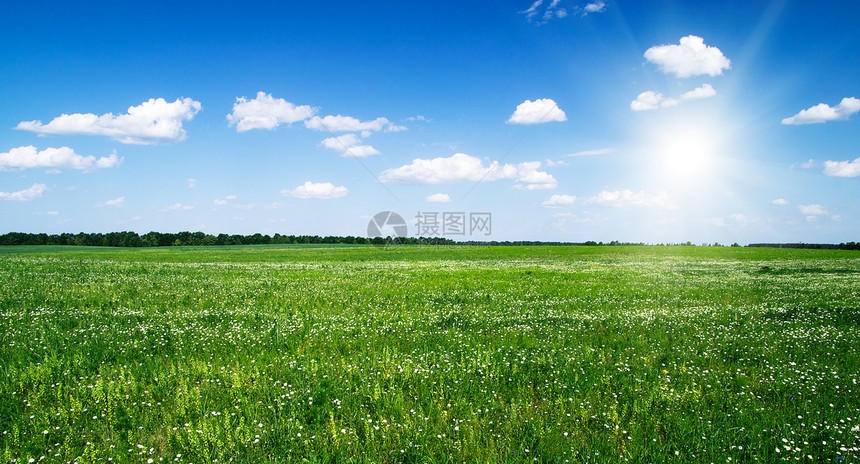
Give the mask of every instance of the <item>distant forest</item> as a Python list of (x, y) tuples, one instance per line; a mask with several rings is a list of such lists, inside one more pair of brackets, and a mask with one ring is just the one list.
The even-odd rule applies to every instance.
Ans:
[[(105, 233), (67, 233), (50, 235), (43, 233), (35, 234), (14, 232), (0, 235), (0, 246), (9, 245), (60, 245), (83, 246), (137, 247), (196, 246), (253, 245), (282, 244), (328, 244), (373, 245), (398, 244), (431, 245), (498, 246), (539, 246), (543, 245), (566, 246), (604, 246), (647, 245), (642, 243), (612, 241), (608, 242), (508, 241), (467, 241), (457, 242), (450, 239), (437, 237), (433, 238), (380, 237), (374, 238), (354, 236), (281, 235), (277, 233), (271, 236), (258, 233), (251, 235), (206, 234), (202, 232), (188, 232), (168, 233), (150, 232), (143, 235), (128, 231)], [(745, 245), (749, 247), (761, 247), (860, 250), (860, 242), (849, 242), (838, 244), (773, 243), (760, 243)], [(694, 246), (690, 242), (665, 245)], [(717, 243), (706, 246), (722, 246)], [(732, 247), (741, 246), (735, 243)]]
[(212, 235), (200, 232), (161, 233), (152, 231), (141, 236), (134, 232), (125, 231), (106, 233), (68, 233), (48, 235), (44, 233), (36, 234), (12, 232), (0, 236), (0, 245), (62, 245), (85, 246), (134, 247), (198, 246), (247, 245), (285, 244), (378, 244), (383, 245), (387, 243), (408, 244), (427, 244), (432, 245), (457, 244), (453, 240), (442, 238), (374, 238), (347, 236), (285, 235), (275, 234), (271, 236), (258, 233), (251, 235), (230, 235), (226, 234)]

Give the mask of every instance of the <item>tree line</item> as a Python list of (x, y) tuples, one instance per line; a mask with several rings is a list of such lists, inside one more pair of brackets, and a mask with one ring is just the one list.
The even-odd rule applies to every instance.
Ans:
[(56, 234), (12, 232), (0, 235), (0, 245), (60, 245), (83, 246), (136, 247), (194, 246), (255, 245), (278, 244), (368, 244), (372, 245), (399, 244), (416, 244), (435, 245), (456, 244), (453, 240), (442, 238), (409, 238), (401, 237), (393, 238), (350, 236), (283, 235), (277, 233), (272, 236), (258, 233), (252, 235), (224, 234), (213, 235), (200, 232), (161, 233), (152, 231), (142, 235), (128, 231), (105, 233), (68, 233)]

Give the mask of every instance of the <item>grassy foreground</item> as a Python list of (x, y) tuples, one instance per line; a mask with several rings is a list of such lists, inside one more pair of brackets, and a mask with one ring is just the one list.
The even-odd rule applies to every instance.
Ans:
[(395, 248), (305, 248), (259, 247), (120, 250), (50, 247), (0, 249), (0, 456), (3, 462), (415, 462), (858, 462), (860, 452), (860, 252), (836, 251), (673, 247)]

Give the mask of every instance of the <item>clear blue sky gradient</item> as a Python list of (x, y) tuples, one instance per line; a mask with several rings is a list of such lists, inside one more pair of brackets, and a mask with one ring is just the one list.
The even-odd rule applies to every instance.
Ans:
[[(394, 210), (411, 222), (417, 212), (492, 212), (492, 236), (451, 236), (455, 239), (682, 242), (836, 242), (860, 240), (860, 112), (813, 124), (783, 124), (783, 120), (822, 103), (834, 108), (845, 98), (860, 98), (860, 3), (853, 1), (818, 3), (794, 1), (605, 1), (546, 0), (528, 16), (532, 1), (488, 2), (247, 2), (243, 4), (211, 2), (11, 2), (0, 15), (0, 159), (20, 147), (69, 148), (82, 157), (117, 155), (123, 162), (110, 168), (0, 167), (0, 232), (203, 231), (207, 233), (365, 235), (368, 219), (380, 210)], [(48, 122), (65, 113), (120, 114), (153, 98), (172, 102), (184, 97), (199, 102), (203, 109), (182, 124), (186, 139), (143, 145), (123, 143), (105, 135), (43, 135), (15, 128), (24, 121)], [(351, 133), (380, 153), (356, 159), (322, 145), (324, 139), (345, 134), (310, 129), (301, 121), (239, 132), (227, 119), (239, 97), (253, 99), (261, 92), (297, 105), (311, 105), (318, 116), (341, 115), (368, 121), (383, 117), (406, 130)], [(650, 47), (673, 45), (693, 34), (732, 62), (718, 74), (680, 77), (644, 57)], [(450, 158), (458, 153), (521, 171), (504, 177), (501, 168), (480, 181), (468, 176), (429, 184), (426, 177), (387, 182), (383, 173), (407, 167), (416, 159)], [(525, 125), (507, 122), (521, 103), (551, 98), (567, 119)], [(332, 198), (303, 198), (296, 189), (308, 182), (347, 188), (348, 193)], [(636, 112), (630, 104), (647, 90), (663, 95), (665, 106)], [(524, 162), (532, 171), (553, 180), (542, 187), (523, 177)], [(682, 94), (707, 85), (715, 90), (708, 98), (684, 99)], [(447, 194), (451, 202), (428, 202), (428, 195)], [(30, 196), (19, 194), (41, 183), (45, 189)], [(840, 176), (826, 162), (846, 162)]]

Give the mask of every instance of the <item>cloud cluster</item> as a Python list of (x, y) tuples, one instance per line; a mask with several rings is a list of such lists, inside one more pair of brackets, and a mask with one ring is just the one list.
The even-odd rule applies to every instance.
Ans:
[(115, 199), (108, 200), (103, 203), (96, 204), (95, 207), (105, 207), (120, 208), (124, 206), (124, 202), (125, 198), (121, 196)]
[(336, 186), (331, 183), (314, 183), (307, 181), (306, 183), (291, 190), (285, 189), (281, 191), (282, 195), (287, 196), (304, 199), (331, 199), (343, 197), (348, 193), (348, 189), (344, 186)]
[(842, 99), (840, 103), (834, 107), (822, 103), (801, 111), (793, 116), (782, 120), (782, 124), (787, 125), (797, 125), (823, 123), (828, 121), (841, 120), (847, 120), (853, 114), (860, 111), (860, 99), (852, 97), (847, 97)]
[(565, 157), (590, 156), (610, 154), (616, 151), (614, 148), (601, 148), (603, 149), (586, 150), (573, 153), (565, 155)]
[(167, 206), (158, 211), (164, 212), (181, 211), (188, 211), (194, 208), (193, 206), (189, 205), (184, 205), (181, 203), (175, 203), (175, 204)]
[(528, 190), (553, 188), (557, 187), (557, 181), (549, 174), (540, 170), (541, 161), (499, 165), (499, 161), (493, 161), (488, 165), (484, 165), (483, 161), (476, 157), (461, 153), (457, 153), (447, 158), (443, 157), (428, 159), (414, 159), (412, 163), (397, 168), (387, 169), (381, 173), (379, 178), (382, 183), (409, 183), (430, 184), (451, 183), (465, 181), (492, 181), (504, 179), (511, 179), (518, 182), (517, 188)]
[(84, 171), (90, 171), (94, 169), (109, 168), (117, 166), (123, 161), (114, 153), (105, 157), (97, 158), (93, 156), (86, 156), (78, 155), (70, 147), (49, 148), (39, 151), (35, 146), (16, 147), (5, 153), (0, 153), (0, 171), (18, 170), (39, 168), (54, 169), (74, 169)]
[(709, 84), (705, 84), (693, 90), (686, 92), (681, 95), (680, 99), (668, 98), (659, 92), (651, 91), (642, 92), (630, 105), (631, 110), (636, 111), (645, 111), (674, 106), (684, 101), (706, 98), (716, 96), (716, 90)]
[(99, 116), (91, 113), (64, 114), (55, 118), (46, 125), (38, 120), (20, 122), (14, 129), (29, 131), (41, 135), (103, 135), (125, 144), (162, 144), (179, 142), (186, 138), (186, 133), (182, 126), (184, 121), (192, 119), (201, 109), (201, 103), (188, 98), (182, 98), (170, 103), (161, 98), (148, 100), (137, 106), (129, 107), (127, 114), (115, 115), (108, 113)]
[(584, 15), (589, 13), (593, 13), (604, 12), (606, 9), (606, 3), (602, 0), (598, 0), (589, 3), (583, 8), (584, 12)]
[(815, 216), (829, 214), (820, 204), (812, 204), (810, 205), (798, 205), (798, 210), (803, 214), (809, 216)]
[(824, 174), (828, 176), (845, 177), (856, 177), (860, 176), (860, 156), (852, 161), (831, 161), (829, 160), (824, 162), (825, 169), (824, 170)]
[(517, 106), (515, 111), (506, 122), (510, 124), (537, 124), (555, 121), (566, 121), (567, 119), (565, 114), (558, 106), (554, 100), (547, 98), (542, 98), (534, 101), (526, 100)]
[(541, 7), (545, 0), (535, 0), (529, 8), (519, 13), (526, 15), (525, 16), (529, 22), (533, 22), (537, 25), (541, 25), (545, 24), (550, 20), (554, 18), (565, 18), (568, 14), (567, 9), (559, 7), (561, 0), (552, 0), (541, 14)]
[(406, 130), (406, 127), (393, 124), (386, 117), (380, 117), (370, 121), (361, 121), (354, 117), (338, 115), (335, 116), (329, 115), (322, 118), (315, 116), (304, 123), (307, 128), (320, 131), (337, 132), (364, 132), (363, 136), (367, 136), (371, 132), (377, 132), (381, 131), (390, 132), (396, 132)]
[(320, 144), (326, 147), (340, 152), (342, 157), (351, 156), (361, 158), (381, 153), (370, 145), (360, 145), (361, 139), (353, 133), (349, 133), (344, 135), (324, 139)]
[(14, 192), (0, 192), (0, 200), (17, 201), (29, 201), (41, 197), (44, 192), (47, 188), (46, 184), (35, 183), (30, 188)]
[(306, 105), (298, 106), (281, 98), (276, 98), (260, 90), (254, 99), (248, 100), (244, 97), (238, 97), (234, 103), (233, 110), (227, 117), (230, 126), (235, 125), (237, 132), (243, 132), (254, 129), (264, 129), (271, 130), (282, 124), (290, 124), (308, 119), (316, 113), (317, 109)]
[(228, 195), (223, 199), (219, 199), (217, 198), (213, 201), (215, 205), (226, 205), (228, 201), (233, 200), (234, 200), (238, 197), (235, 195)]
[(692, 35), (680, 38), (679, 45), (664, 45), (654, 46), (645, 51), (644, 56), (646, 60), (657, 65), (661, 71), (674, 74), (680, 78), (706, 74), (712, 76), (721, 75), (724, 69), (730, 69), (731, 63), (717, 47), (704, 45), (704, 38)]
[(444, 203), (451, 202), (450, 196), (445, 193), (436, 193), (426, 197), (426, 202), (437, 203)]
[(628, 207), (632, 206), (641, 207), (652, 207), (670, 209), (674, 207), (666, 193), (649, 194), (643, 191), (637, 192), (627, 189), (622, 190), (608, 191), (602, 191), (597, 195), (589, 198), (585, 200), (584, 204), (594, 204), (613, 207)]
[(568, 205), (573, 204), (576, 200), (576, 196), (569, 195), (563, 194), (556, 194), (551, 196), (548, 200), (542, 202), (542, 206), (547, 207), (559, 207), (563, 205)]

